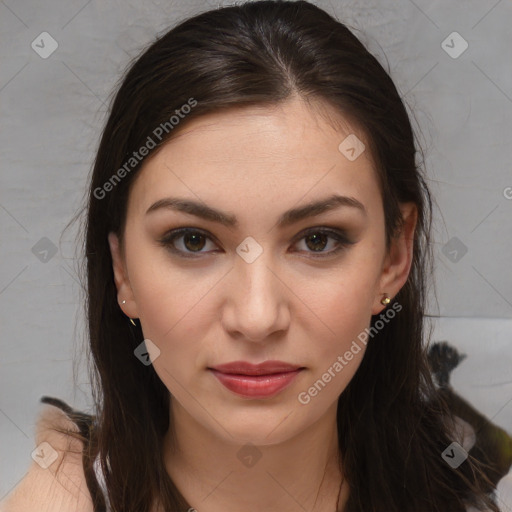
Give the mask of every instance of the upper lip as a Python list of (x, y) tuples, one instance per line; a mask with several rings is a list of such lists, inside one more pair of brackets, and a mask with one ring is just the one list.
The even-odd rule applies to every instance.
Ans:
[(257, 364), (253, 364), (243, 361), (236, 361), (215, 366), (210, 368), (226, 374), (257, 375), (264, 375), (296, 371), (303, 367), (276, 360), (270, 360)]

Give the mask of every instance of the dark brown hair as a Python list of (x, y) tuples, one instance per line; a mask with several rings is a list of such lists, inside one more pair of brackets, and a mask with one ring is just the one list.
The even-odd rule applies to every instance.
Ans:
[[(455, 470), (440, 455), (453, 442), (453, 419), (432, 381), (426, 357), (424, 315), (427, 288), (432, 268), (430, 237), (432, 200), (421, 172), (415, 138), (406, 109), (388, 73), (345, 25), (306, 1), (255, 1), (202, 13), (179, 24), (152, 43), (129, 68), (118, 89), (99, 146), (90, 183), (85, 229), (86, 283), (86, 309), (90, 341), (91, 377), (96, 415), (85, 437), (84, 464), (96, 512), (106, 507), (93, 475), (92, 462), (98, 453), (106, 479), (109, 500), (114, 512), (148, 512), (158, 502), (167, 511), (186, 511), (188, 506), (166, 472), (161, 445), (169, 426), (170, 394), (151, 366), (142, 365), (133, 353), (144, 337), (139, 325), (132, 326), (118, 305), (107, 235), (115, 231), (122, 243), (129, 189), (145, 160), (126, 168), (127, 161), (154, 135), (157, 127), (166, 126), (151, 156), (184, 125), (207, 113), (251, 105), (271, 106), (298, 96), (309, 102), (319, 102), (358, 126), (367, 136), (382, 190), (387, 243), (401, 230), (400, 202), (414, 202), (418, 210), (411, 275), (395, 299), (404, 309), (373, 336), (358, 371), (339, 398), (337, 420), (341, 461), (351, 494), (345, 512), (463, 512), (469, 505), (498, 512), (480, 464), (471, 456)], [(192, 98), (197, 102), (173, 129), (168, 120)], [(109, 181), (123, 165), (126, 171), (116, 183)], [(372, 325), (380, 318), (372, 316)]]

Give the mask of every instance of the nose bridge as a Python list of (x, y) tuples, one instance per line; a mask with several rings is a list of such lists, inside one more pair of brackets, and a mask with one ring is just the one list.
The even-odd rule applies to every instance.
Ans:
[[(288, 315), (284, 312), (285, 305), (280, 284), (270, 269), (274, 266), (270, 251), (262, 251), (254, 258), (254, 253), (251, 258), (245, 258), (244, 255), (236, 259), (235, 266), (231, 274), (233, 281), (231, 300), (231, 309), (232, 313), (229, 319), (227, 327), (231, 330), (239, 331), (246, 339), (257, 340), (265, 338), (275, 330), (280, 330), (285, 328)], [(254, 251), (255, 247), (251, 247), (249, 242), (249, 252)]]
[(261, 244), (252, 237), (248, 235), (239, 245), (236, 249), (238, 257), (235, 264), (236, 279), (243, 283), (246, 290), (257, 294), (268, 293), (267, 289), (271, 283), (270, 282), (274, 277), (268, 267), (273, 267), (272, 258), (272, 253), (268, 248), (264, 248), (260, 239)]
[(269, 269), (271, 265), (267, 256), (261, 255), (258, 259), (251, 263), (240, 261), (238, 264), (238, 269), (237, 276), (244, 285), (247, 293), (249, 297), (247, 302), (251, 302), (251, 296), (257, 302), (262, 299), (266, 298), (270, 299), (275, 292), (275, 277)]

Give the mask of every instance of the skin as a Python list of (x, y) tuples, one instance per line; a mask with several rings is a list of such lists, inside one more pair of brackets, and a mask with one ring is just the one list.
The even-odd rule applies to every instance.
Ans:
[[(247, 107), (207, 115), (190, 122), (155, 155), (145, 163), (130, 192), (123, 245), (113, 232), (109, 236), (119, 303), (126, 316), (140, 319), (144, 337), (159, 347), (160, 355), (152, 362), (156, 372), (170, 392), (177, 443), (173, 445), (168, 434), (163, 447), (167, 470), (187, 501), (200, 512), (245, 511), (334, 511), (342, 475), (337, 465), (336, 408), (338, 398), (353, 377), (365, 353), (365, 346), (306, 406), (298, 401), (299, 392), (307, 391), (370, 324), (371, 316), (383, 312), (382, 296), (395, 296), (407, 279), (411, 267), (416, 210), (413, 204), (402, 204), (405, 227), (386, 253), (383, 205), (376, 174), (368, 149), (351, 162), (337, 148), (350, 132), (366, 142), (365, 134), (340, 117), (334, 126), (323, 114), (322, 105), (308, 104), (296, 97), (276, 107)], [(271, 399), (244, 399), (226, 389), (206, 368), (240, 359), (257, 364), (271, 358), (306, 367), (289, 386)], [(172, 196), (199, 201), (237, 217), (239, 226), (228, 227), (181, 212), (163, 208), (146, 215), (146, 210), (157, 200)], [(335, 194), (357, 198), (364, 206), (366, 213), (345, 205), (281, 228), (275, 224), (283, 212)], [(175, 247), (197, 258), (180, 257), (158, 242), (169, 230), (182, 227), (199, 228), (212, 238), (173, 241)], [(338, 242), (331, 237), (307, 243), (305, 229), (324, 227), (343, 230), (353, 243), (334, 255)], [(250, 235), (264, 250), (256, 260), (248, 264), (235, 250)], [(245, 444), (252, 443), (250, 454), (262, 456), (252, 467), (246, 467), (236, 455)], [(350, 493), (345, 481), (338, 506), (342, 508)]]

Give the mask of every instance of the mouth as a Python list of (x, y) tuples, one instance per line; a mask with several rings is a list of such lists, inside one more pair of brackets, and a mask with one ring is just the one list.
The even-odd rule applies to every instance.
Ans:
[(269, 361), (256, 365), (240, 361), (217, 366), (208, 369), (217, 379), (226, 388), (239, 396), (256, 399), (259, 398), (269, 398), (274, 396), (290, 385), (295, 379), (305, 368), (278, 361)]

